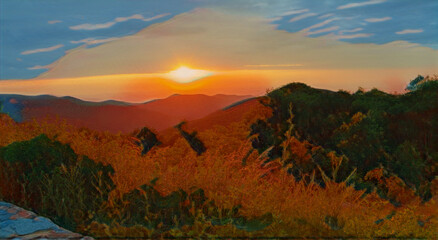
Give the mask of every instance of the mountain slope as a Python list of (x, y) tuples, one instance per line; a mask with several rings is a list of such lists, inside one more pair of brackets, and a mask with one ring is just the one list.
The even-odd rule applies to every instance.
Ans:
[(250, 96), (225, 95), (221, 94), (210, 96), (199, 94), (194, 95), (173, 95), (165, 99), (161, 100), (153, 101), (143, 105), (142, 108), (144, 108), (151, 111), (155, 111), (163, 113), (172, 113), (172, 115), (177, 117), (181, 119), (192, 120), (201, 118), (205, 116), (229, 105), (241, 100), (250, 98)]
[[(198, 132), (202, 132), (214, 129), (217, 126), (226, 128), (231, 130), (231, 124), (237, 124), (243, 127), (239, 130), (244, 130), (248, 129), (252, 123), (258, 119), (264, 119), (271, 115), (271, 110), (260, 103), (261, 97), (255, 97), (242, 100), (234, 103), (226, 107), (216, 111), (202, 118), (189, 121), (184, 125), (184, 129), (190, 132), (194, 131)], [(164, 146), (170, 146), (174, 144), (177, 139), (182, 137), (180, 134), (175, 128), (171, 127), (159, 132), (159, 137)]]
[(57, 118), (64, 119), (75, 126), (86, 127), (97, 130), (116, 132), (120, 131), (126, 133), (145, 126), (159, 131), (170, 127), (183, 120), (192, 120), (200, 118), (229, 105), (233, 103), (251, 97), (249, 96), (223, 95), (208, 96), (199, 94), (197, 95), (173, 95), (165, 99), (160, 99), (140, 104), (134, 104), (114, 101), (98, 102), (89, 102), (70, 97), (57, 97), (45, 95), (40, 96), (0, 95), (0, 99), (3, 103), (3, 112), (6, 112), (17, 121), (27, 121), (33, 119), (46, 119), (52, 120)]

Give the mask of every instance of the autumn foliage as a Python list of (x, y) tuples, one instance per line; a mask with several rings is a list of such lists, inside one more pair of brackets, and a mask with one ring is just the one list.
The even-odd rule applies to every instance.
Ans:
[[(352, 162), (345, 154), (304, 136), (302, 127), (309, 123), (298, 117), (295, 105), (289, 105), (282, 109), (274, 110), (272, 115), (270, 108), (255, 108), (257, 112), (249, 112), (239, 121), (211, 127), (198, 132), (196, 136), (205, 146), (206, 151), (199, 155), (177, 131), (168, 131), (166, 136), (157, 133), (157, 138), (164, 144), (152, 146), (145, 155), (135, 135), (100, 132), (84, 128), (77, 128), (62, 122), (33, 121), (17, 123), (4, 114), (0, 115), (0, 151), (15, 142), (31, 141), (42, 134), (72, 149), (79, 159), (85, 157), (115, 170), (110, 176), (115, 187), (95, 209), (89, 212), (89, 216), (82, 216), (80, 212), (73, 216), (74, 230), (97, 237), (317, 237), (395, 237), (438, 238), (438, 209), (437, 180), (430, 181), (430, 195), (426, 200), (421, 196), (401, 178), (378, 166), (369, 170), (362, 176), (358, 176), (355, 169), (344, 167)], [(351, 135), (350, 130), (370, 117), (370, 113), (356, 113), (345, 117), (346, 121), (328, 120), (326, 132), (331, 127), (340, 140), (335, 144), (349, 146), (359, 137)], [(275, 129), (262, 128), (262, 122), (258, 122), (259, 126), (252, 126), (258, 118), (264, 121), (281, 110), (289, 114), (284, 120), (277, 119), (279, 124), (283, 121), (288, 127)], [(2, 193), (16, 191), (8, 181), (14, 181), (2, 163), (0, 174)], [(274, 138), (264, 142), (254, 143), (255, 136), (248, 138), (255, 129), (267, 131)], [(17, 201), (22, 197), (2, 194), (1, 198), (6, 201)], [(324, 133), (311, 132), (309, 136), (327, 137)], [(265, 141), (259, 137), (267, 132), (258, 132), (258, 140)], [(254, 147), (260, 147), (261, 151), (254, 151)], [(359, 187), (354, 183), (361, 184), (368, 187)], [(345, 114), (339, 111), (339, 117)]]

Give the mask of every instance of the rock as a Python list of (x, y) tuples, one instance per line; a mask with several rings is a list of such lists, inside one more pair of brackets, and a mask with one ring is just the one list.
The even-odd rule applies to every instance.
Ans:
[(67, 239), (71, 238), (78, 239), (93, 239), (90, 237), (85, 237), (77, 233), (72, 232), (60, 227), (55, 224), (48, 218), (38, 216), (34, 213), (23, 209), (12, 204), (4, 202), (0, 202), (0, 238), (29, 239), (41, 238), (50, 239)]

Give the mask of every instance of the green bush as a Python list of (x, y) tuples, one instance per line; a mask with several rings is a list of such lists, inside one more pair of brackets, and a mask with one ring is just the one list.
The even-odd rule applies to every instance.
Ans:
[[(185, 236), (190, 236), (188, 232), (183, 233), (179, 230), (192, 227), (200, 224), (204, 226), (221, 226), (230, 225), (237, 229), (241, 229), (247, 231), (256, 231), (261, 230), (268, 226), (272, 223), (273, 219), (271, 214), (266, 214), (257, 218), (249, 219), (242, 217), (239, 213), (239, 206), (236, 206), (231, 209), (219, 209), (212, 200), (207, 199), (202, 189), (198, 189), (189, 194), (182, 190), (175, 191), (165, 196), (161, 195), (152, 185), (144, 185), (115, 199), (111, 199), (112, 202), (106, 210), (107, 216), (100, 223), (116, 227), (132, 228), (144, 227), (150, 230), (151, 237), (165, 236), (170, 233), (176, 231)], [(209, 233), (208, 227), (198, 234)], [(93, 229), (87, 230), (93, 232)]]
[(1, 179), (8, 179), (7, 184), (1, 184), (0, 190), (3, 200), (13, 203), (25, 208), (30, 208), (39, 214), (52, 218), (58, 224), (74, 231), (77, 223), (85, 220), (98, 213), (103, 202), (107, 200), (109, 192), (115, 187), (110, 177), (114, 171), (111, 166), (105, 166), (101, 163), (97, 163), (86, 157), (78, 157), (69, 146), (50, 139), (44, 134), (28, 141), (16, 142), (0, 149), (0, 170)]
[[(332, 172), (331, 161), (323, 153), (334, 151), (336, 155), (344, 157), (342, 169), (338, 172), (339, 180), (345, 179), (351, 172), (355, 171), (354, 182), (358, 188), (362, 187), (363, 178), (368, 171), (379, 167), (383, 167), (403, 180), (424, 199), (427, 199), (430, 183), (438, 173), (436, 166), (438, 151), (438, 97), (438, 81), (428, 78), (425, 82), (417, 78), (413, 83), (422, 82), (421, 87), (417, 87), (414, 91), (399, 95), (390, 94), (374, 89), (367, 92), (361, 89), (353, 94), (343, 91), (336, 92), (313, 88), (301, 83), (292, 83), (269, 93), (260, 102), (272, 110), (272, 116), (267, 119), (260, 119), (251, 126), (251, 136), (252, 146), (261, 153), (269, 149), (267, 162), (279, 158), (284, 158), (284, 142), (289, 137), (288, 133), (292, 127), (292, 136), (302, 142), (307, 141), (313, 146), (322, 148), (324, 150), (312, 151), (312, 165), (319, 167), (328, 175)], [(324, 186), (322, 179), (313, 174), (314, 168), (303, 172), (303, 167), (298, 166), (300, 171), (289, 171), (299, 180), (303, 178), (299, 175), (310, 175), (317, 182)]]

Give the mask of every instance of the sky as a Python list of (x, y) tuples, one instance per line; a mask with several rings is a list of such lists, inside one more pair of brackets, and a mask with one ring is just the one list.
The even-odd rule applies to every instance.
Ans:
[[(295, 81), (304, 82), (315, 87), (336, 90), (341, 89), (353, 91), (359, 87), (370, 88), (376, 87), (389, 92), (402, 92), (408, 81), (418, 74), (424, 75), (438, 73), (438, 0), (413, 1), (409, 0), (329, 0), (325, 1), (293, 0), (235, 0), (231, 1), (181, 0), (146, 1), (142, 0), (117, 1), (51, 0), (1, 0), (0, 5), (0, 93), (49, 94), (60, 96), (73, 96), (88, 100), (101, 100), (112, 99), (138, 102), (155, 98), (161, 98), (175, 93), (234, 94), (260, 95), (270, 89)], [(203, 77), (196, 77), (194, 81), (177, 82), (168, 73), (182, 66), (209, 72)]]

